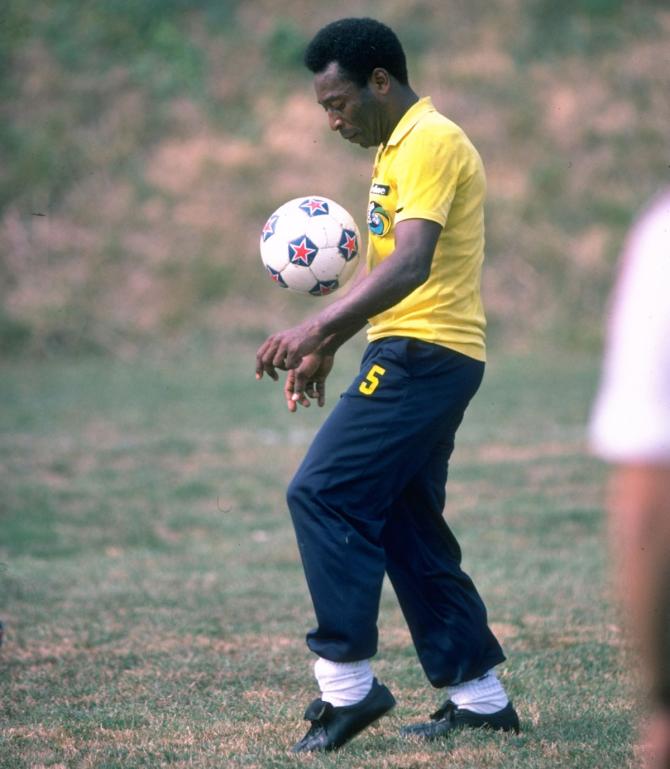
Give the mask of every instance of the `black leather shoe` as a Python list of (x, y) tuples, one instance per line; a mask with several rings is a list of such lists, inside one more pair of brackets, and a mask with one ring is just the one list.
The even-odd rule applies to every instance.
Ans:
[(334, 707), (332, 704), (316, 699), (307, 707), (304, 718), (311, 722), (311, 727), (302, 739), (292, 747), (292, 752), (330, 751), (337, 749), (394, 707), (396, 701), (388, 688), (374, 679), (371, 690), (362, 701), (349, 706)]
[(491, 714), (478, 714), (466, 709), (460, 708), (450, 700), (446, 700), (442, 707), (430, 716), (431, 721), (403, 727), (400, 732), (406, 736), (414, 736), (429, 740), (433, 740), (443, 736), (456, 729), (463, 728), (487, 728), (506, 732), (513, 731), (518, 734), (520, 729), (518, 716), (511, 702), (502, 709)]

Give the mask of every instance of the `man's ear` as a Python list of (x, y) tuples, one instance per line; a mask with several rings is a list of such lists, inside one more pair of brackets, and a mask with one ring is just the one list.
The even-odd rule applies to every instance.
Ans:
[(391, 77), (386, 69), (379, 67), (373, 70), (369, 78), (369, 87), (376, 95), (383, 96), (387, 95), (391, 86)]

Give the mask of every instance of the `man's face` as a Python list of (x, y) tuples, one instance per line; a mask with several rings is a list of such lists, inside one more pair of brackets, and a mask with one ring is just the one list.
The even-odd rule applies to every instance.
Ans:
[(318, 103), (326, 110), (331, 130), (338, 131), (342, 137), (363, 147), (376, 146), (382, 142), (383, 136), (381, 131), (382, 117), (382, 107), (368, 87), (361, 88), (342, 74), (337, 63), (333, 61), (324, 71), (315, 75), (314, 84)]

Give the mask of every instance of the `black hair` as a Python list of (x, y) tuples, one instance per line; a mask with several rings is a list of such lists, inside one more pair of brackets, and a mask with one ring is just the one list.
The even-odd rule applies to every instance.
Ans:
[(304, 57), (304, 63), (309, 70), (316, 74), (324, 71), (332, 62), (336, 62), (345, 76), (361, 88), (366, 86), (370, 76), (375, 68), (380, 67), (384, 69), (403, 85), (408, 85), (408, 78), (405, 54), (397, 36), (387, 25), (370, 18), (346, 18), (328, 24), (319, 31), (308, 45)]

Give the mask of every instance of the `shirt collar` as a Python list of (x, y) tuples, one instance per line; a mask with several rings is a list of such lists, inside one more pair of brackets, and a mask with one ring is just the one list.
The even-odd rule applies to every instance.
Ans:
[(393, 146), (399, 144), (406, 135), (425, 114), (436, 110), (430, 97), (423, 97), (413, 104), (404, 114), (395, 127), (385, 146)]

